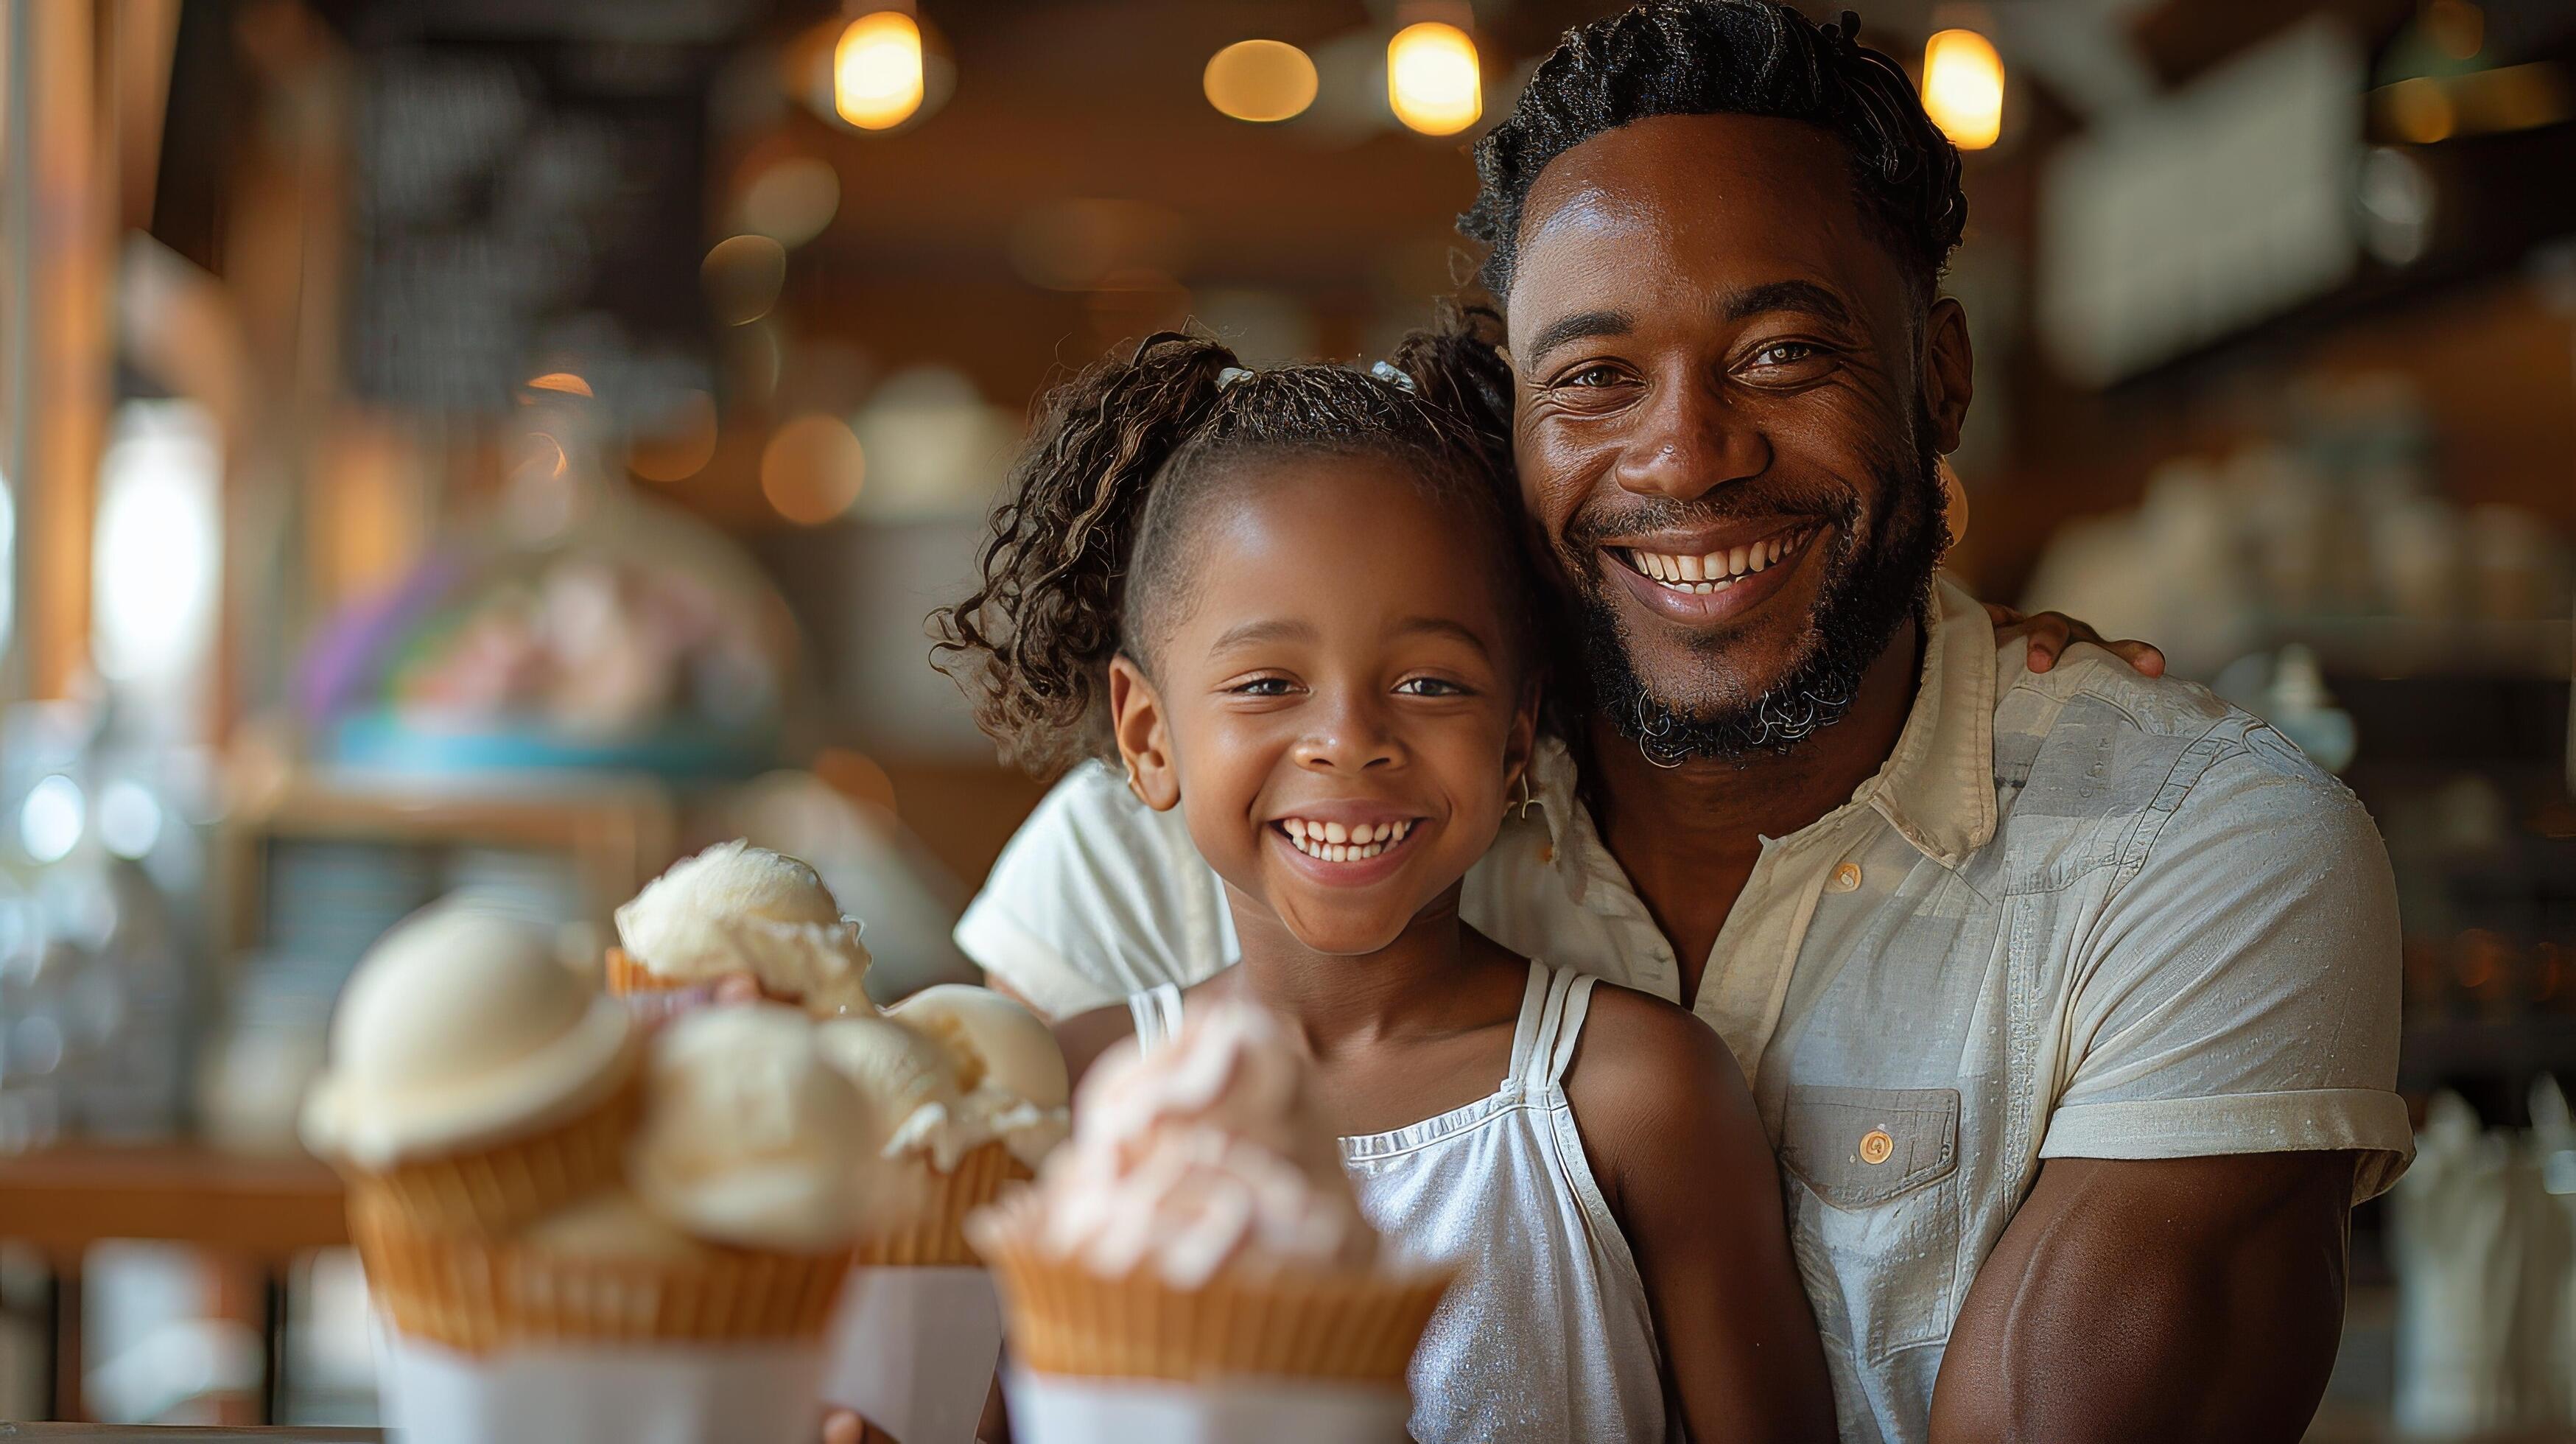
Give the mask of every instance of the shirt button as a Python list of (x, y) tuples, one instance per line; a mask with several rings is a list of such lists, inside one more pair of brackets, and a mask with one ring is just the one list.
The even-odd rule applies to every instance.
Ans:
[(1830, 881), (1829, 890), (1837, 892), (1848, 892), (1856, 890), (1861, 885), (1862, 871), (1858, 864), (1846, 861), (1836, 868)]
[(1893, 1154), (1893, 1141), (1891, 1136), (1883, 1127), (1867, 1132), (1860, 1141), (1860, 1157), (1864, 1163), (1874, 1166), (1884, 1164)]

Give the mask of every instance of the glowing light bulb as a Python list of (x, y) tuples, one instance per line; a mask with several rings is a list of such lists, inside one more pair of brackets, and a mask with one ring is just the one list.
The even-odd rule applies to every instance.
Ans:
[(919, 110), (926, 93), (922, 35), (913, 17), (896, 11), (878, 11), (855, 19), (844, 29), (835, 47), (833, 65), (834, 105), (841, 118), (862, 129), (883, 130), (901, 124)]
[(1203, 74), (1203, 89), (1212, 107), (1230, 118), (1257, 123), (1281, 122), (1303, 113), (1315, 100), (1320, 82), (1313, 60), (1294, 45), (1267, 39), (1249, 39), (1226, 46), (1210, 59)]
[(1472, 39), (1456, 26), (1438, 22), (1422, 22), (1401, 29), (1388, 45), (1388, 84), (1390, 105), (1400, 122), (1420, 133), (1438, 136), (1459, 133), (1481, 117), (1482, 103), (1478, 56)]
[(1986, 38), (1971, 30), (1953, 29), (1936, 32), (1926, 43), (1921, 99), (1930, 118), (1961, 151), (1991, 147), (1999, 137), (2004, 90), (2004, 68), (1996, 50)]

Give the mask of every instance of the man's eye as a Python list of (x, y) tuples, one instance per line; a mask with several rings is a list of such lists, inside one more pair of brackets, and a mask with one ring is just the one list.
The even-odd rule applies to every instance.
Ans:
[(1566, 375), (1558, 384), (1584, 389), (1596, 389), (1617, 383), (1620, 375), (1615, 368), (1605, 364), (1587, 366)]
[(1427, 697), (1451, 697), (1472, 695), (1469, 690), (1460, 684), (1433, 677), (1408, 678), (1394, 689), (1400, 694)]
[(1752, 359), (1755, 366), (1779, 366), (1792, 365), (1811, 358), (1818, 354), (1819, 348), (1806, 343), (1786, 342), (1769, 345), (1758, 351)]

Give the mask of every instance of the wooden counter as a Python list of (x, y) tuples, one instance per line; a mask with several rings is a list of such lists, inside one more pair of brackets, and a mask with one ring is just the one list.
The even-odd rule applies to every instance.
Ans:
[[(124, 1145), (80, 1143), (0, 1159), (0, 1240), (32, 1246), (46, 1258), (53, 1274), (48, 1414), (69, 1420), (82, 1417), (81, 1266), (89, 1246), (107, 1240), (155, 1240), (202, 1248), (227, 1286), (218, 1290), (221, 1311), (257, 1324), (265, 1346), (264, 1388), (255, 1408), (260, 1419), (275, 1419), (282, 1396), (287, 1267), (298, 1254), (347, 1244), (343, 1190), (331, 1170), (310, 1158), (241, 1156), (194, 1144)], [(0, 1424), (0, 1438), (125, 1438), (134, 1431), (60, 1434), (28, 1432), (36, 1426)], [(304, 1431), (300, 1437), (361, 1439), (374, 1435)], [(202, 1440), (238, 1437), (219, 1432), (175, 1436)]]

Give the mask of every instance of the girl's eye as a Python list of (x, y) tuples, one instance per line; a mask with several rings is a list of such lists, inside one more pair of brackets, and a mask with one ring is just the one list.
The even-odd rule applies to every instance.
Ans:
[(1410, 678), (1399, 684), (1395, 689), (1399, 694), (1426, 697), (1455, 697), (1472, 695), (1468, 689), (1456, 683), (1433, 677)]
[(1228, 689), (1232, 694), (1256, 697), (1275, 697), (1288, 695), (1294, 688), (1288, 679), (1272, 677), (1254, 679), (1236, 685)]

